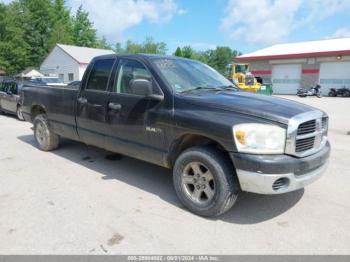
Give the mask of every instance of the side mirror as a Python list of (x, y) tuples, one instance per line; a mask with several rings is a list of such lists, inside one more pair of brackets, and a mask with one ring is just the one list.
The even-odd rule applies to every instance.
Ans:
[(152, 84), (149, 80), (143, 79), (134, 79), (130, 81), (130, 84), (131, 90), (133, 94), (145, 97), (145, 98), (155, 100), (161, 101), (165, 98), (161, 95), (157, 95), (153, 94), (153, 89)]

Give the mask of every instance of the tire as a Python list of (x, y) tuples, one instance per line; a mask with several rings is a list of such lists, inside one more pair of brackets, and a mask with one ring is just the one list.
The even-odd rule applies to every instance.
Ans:
[(23, 116), (22, 110), (21, 109), (21, 105), (18, 105), (17, 108), (16, 113), (17, 117), (20, 121), (24, 121), (25, 120)]
[(43, 151), (51, 151), (56, 149), (59, 145), (59, 136), (52, 132), (49, 123), (45, 114), (40, 114), (35, 117), (35, 118), (33, 122), (34, 124), (34, 136), (39, 148)]
[(335, 97), (336, 96), (335, 92), (332, 92), (332, 91), (328, 93), (328, 96), (331, 97)]
[(194, 147), (187, 150), (180, 155), (176, 161), (173, 172), (173, 181), (176, 193), (182, 204), (192, 212), (200, 216), (207, 217), (216, 217), (228, 211), (236, 202), (240, 189), (237, 177), (231, 164), (229, 159), (220, 151), (214, 148), (208, 147)]
[(350, 92), (348, 91), (344, 91), (342, 95), (344, 97), (350, 97)]

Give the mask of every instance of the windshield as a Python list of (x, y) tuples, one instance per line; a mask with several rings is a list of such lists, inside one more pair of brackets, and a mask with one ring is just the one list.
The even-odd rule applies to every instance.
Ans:
[(236, 73), (246, 73), (248, 70), (248, 65), (242, 64), (237, 64), (236, 67)]
[(180, 93), (199, 89), (204, 88), (212, 89), (234, 87), (232, 83), (212, 68), (202, 63), (192, 60), (181, 59), (165, 58), (155, 58), (154, 62), (156, 66), (161, 72), (176, 93)]

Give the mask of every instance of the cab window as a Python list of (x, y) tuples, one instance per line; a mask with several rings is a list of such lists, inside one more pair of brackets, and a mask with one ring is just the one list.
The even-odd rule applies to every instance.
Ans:
[(121, 59), (118, 67), (118, 71), (115, 83), (114, 82), (113, 92), (124, 94), (133, 94), (133, 91), (130, 85), (132, 80), (139, 79), (144, 79), (152, 82), (153, 86), (153, 94), (161, 94), (160, 89), (154, 84), (153, 78), (151, 74), (147, 69), (141, 62), (134, 60), (125, 59)]
[(104, 91), (107, 89), (107, 85), (111, 72), (115, 59), (101, 59), (101, 60), (97, 60), (94, 64), (90, 72), (90, 73), (86, 87), (87, 90), (93, 90)]

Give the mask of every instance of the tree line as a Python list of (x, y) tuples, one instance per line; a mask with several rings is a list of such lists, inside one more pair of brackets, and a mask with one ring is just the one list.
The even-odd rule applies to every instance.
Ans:
[[(28, 67), (38, 67), (42, 62), (56, 43), (68, 44), (85, 47), (108, 49), (112, 49), (117, 53), (146, 53), (159, 54), (163, 55), (168, 53), (167, 43), (162, 42), (157, 42), (151, 37), (146, 38), (144, 42), (138, 43), (128, 40), (123, 44), (117, 43), (113, 46), (110, 45), (105, 37), (98, 37), (93, 22), (89, 19), (89, 15), (81, 5), (73, 15), (70, 9), (65, 5), (65, 0), (15, 0), (8, 4), (0, 3), (0, 69), (4, 70), (10, 75), (19, 72)], [(177, 47), (173, 55), (188, 58), (199, 60), (213, 67), (224, 74), (227, 64), (232, 62), (233, 58), (239, 54), (236, 50), (224, 46), (209, 50), (203, 51), (196, 51), (191, 46)]]

